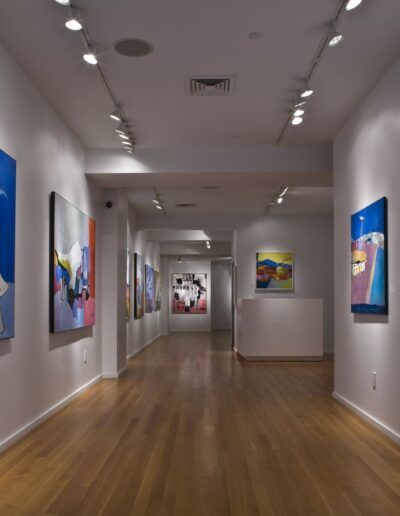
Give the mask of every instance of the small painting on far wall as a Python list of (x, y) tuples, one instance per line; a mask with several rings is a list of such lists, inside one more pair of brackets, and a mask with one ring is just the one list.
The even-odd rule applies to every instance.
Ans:
[(256, 290), (265, 291), (293, 291), (294, 287), (293, 269), (294, 267), (294, 258), (292, 252), (258, 252), (256, 259)]
[(145, 293), (145, 313), (152, 313), (154, 310), (154, 269), (150, 266), (146, 264), (145, 267), (145, 282), (146, 286)]
[(155, 311), (160, 311), (161, 309), (161, 283), (160, 272), (158, 271), (154, 271), (154, 294), (155, 298), (154, 301), (154, 305)]
[(387, 199), (383, 198), (352, 215), (351, 220), (351, 310), (354, 313), (388, 314), (387, 289)]
[(180, 274), (174, 273), (172, 276), (172, 314), (207, 314), (207, 273), (186, 273)]
[(144, 294), (145, 290), (144, 275), (144, 260), (142, 256), (136, 253), (134, 255), (134, 265), (135, 269), (134, 282), (134, 293), (135, 297), (134, 302), (134, 315), (135, 319), (139, 319), (143, 317), (144, 313), (144, 301), (145, 297)]

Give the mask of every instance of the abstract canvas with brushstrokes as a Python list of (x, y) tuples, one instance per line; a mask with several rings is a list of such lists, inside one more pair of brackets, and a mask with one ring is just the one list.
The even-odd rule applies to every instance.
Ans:
[(53, 333), (95, 325), (95, 221), (53, 191), (51, 197), (51, 228), (50, 257), (51, 261), (50, 280), (51, 284), (50, 295), (50, 328)]
[(134, 308), (135, 312), (134, 315), (136, 319), (143, 317), (144, 313), (144, 262), (143, 257), (136, 253), (135, 252), (134, 259), (135, 274), (134, 281), (135, 299)]
[(146, 264), (145, 267), (145, 280), (146, 284), (145, 299), (145, 313), (152, 313), (154, 310), (154, 297), (155, 293), (154, 288), (154, 269), (150, 266)]
[(293, 290), (294, 286), (293, 277), (293, 253), (289, 252), (258, 252), (256, 258), (256, 290)]
[(387, 198), (383, 198), (351, 216), (351, 312), (358, 313), (387, 314), (388, 310), (387, 295), (387, 244), (386, 240), (387, 208)]
[(0, 153), (0, 340), (7, 339), (14, 337), (15, 315), (15, 227), (16, 205), (16, 161), (1, 150)]

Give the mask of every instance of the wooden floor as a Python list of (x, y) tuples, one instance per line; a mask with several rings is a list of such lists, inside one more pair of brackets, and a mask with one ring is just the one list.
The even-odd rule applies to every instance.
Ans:
[(256, 515), (295, 516), (299, 515), (382, 516), (400, 515), (400, 448), (331, 399), (333, 363), (311, 364), (242, 364), (229, 352), (229, 336), (222, 334), (177, 335), (162, 338), (130, 362), (129, 372), (119, 381), (104, 379), (24, 439), (0, 456), (0, 515), (72, 515), (197, 516)]

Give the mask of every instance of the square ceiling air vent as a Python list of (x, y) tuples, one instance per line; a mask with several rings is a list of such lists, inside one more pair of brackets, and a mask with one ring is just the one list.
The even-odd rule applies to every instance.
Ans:
[(206, 77), (202, 76), (203, 77), (192, 77), (188, 78), (188, 88), (190, 96), (230, 96), (233, 92), (234, 80), (233, 76)]

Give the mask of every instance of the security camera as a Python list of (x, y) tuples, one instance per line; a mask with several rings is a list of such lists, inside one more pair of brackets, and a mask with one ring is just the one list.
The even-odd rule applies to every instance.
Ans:
[(113, 205), (114, 204), (110, 201), (107, 201), (105, 204), (106, 208), (111, 209)]

